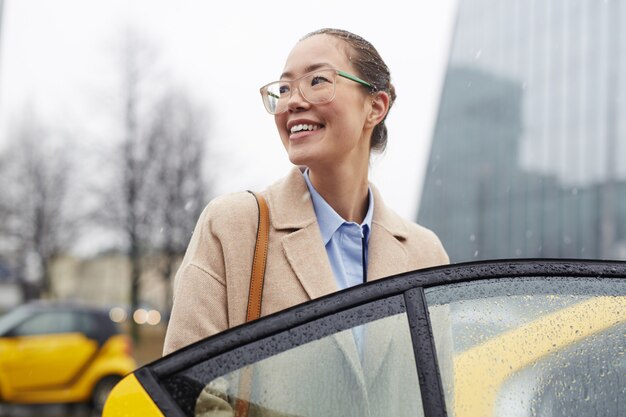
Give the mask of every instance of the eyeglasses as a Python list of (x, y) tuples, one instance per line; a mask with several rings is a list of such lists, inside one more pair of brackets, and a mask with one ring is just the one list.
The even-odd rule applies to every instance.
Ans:
[(286, 80), (273, 82), (261, 87), (260, 91), (265, 108), (270, 114), (274, 115), (282, 113), (287, 110), (289, 100), (296, 86), (300, 92), (301, 96), (308, 102), (312, 104), (322, 104), (330, 102), (334, 99), (335, 95), (336, 77), (338, 75), (358, 83), (369, 88), (372, 92), (377, 90), (375, 86), (355, 76), (340, 70), (334, 69), (322, 69), (308, 73), (297, 79), (293, 80)]

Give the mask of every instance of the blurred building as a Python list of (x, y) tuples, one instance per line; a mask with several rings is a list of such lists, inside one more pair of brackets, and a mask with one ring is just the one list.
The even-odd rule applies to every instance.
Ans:
[(443, 89), (417, 222), (434, 230), (440, 237), (454, 262), (505, 257), (554, 257), (626, 259), (626, 83), (626, 39), (626, 6), (615, 0), (600, 2), (557, 0), (526, 1), (462, 0), (459, 5), (455, 34)]
[[(129, 259), (125, 254), (113, 252), (101, 254), (95, 257), (86, 259), (69, 256), (57, 257), (51, 267), (51, 291), (55, 299), (64, 300), (77, 300), (100, 306), (128, 306), (130, 302), (129, 296), (131, 263)], [(170, 293), (165, 287), (171, 283), (165, 282), (160, 272), (162, 265), (161, 259), (147, 257), (142, 259), (143, 269), (141, 276), (141, 284), (142, 290), (139, 302), (165, 312), (169, 310), (170, 306), (166, 298)]]

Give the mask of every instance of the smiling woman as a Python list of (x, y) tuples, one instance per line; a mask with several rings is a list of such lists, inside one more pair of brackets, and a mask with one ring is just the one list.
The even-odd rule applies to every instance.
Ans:
[[(267, 200), (270, 216), (269, 235), (261, 315), (266, 315), (354, 285), (411, 270), (447, 263), (448, 258), (438, 239), (431, 231), (403, 219), (384, 205), (379, 191), (367, 180), (371, 150), (383, 150), (387, 143), (386, 116), (396, 97), (388, 68), (372, 44), (357, 35), (339, 29), (322, 29), (307, 35), (296, 44), (287, 58), (280, 80), (260, 88), (266, 110), (273, 115), (281, 141), (294, 168), (287, 176), (259, 194)], [(210, 202), (200, 218), (175, 281), (175, 299), (164, 348), (166, 354), (201, 339), (245, 322), (258, 218), (257, 204), (250, 194), (243, 192), (220, 197)]]

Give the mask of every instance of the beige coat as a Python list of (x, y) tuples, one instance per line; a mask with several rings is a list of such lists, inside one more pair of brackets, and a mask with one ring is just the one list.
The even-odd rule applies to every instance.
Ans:
[[(191, 343), (224, 330), (244, 323), (246, 312), (254, 246), (256, 235), (258, 211), (255, 200), (249, 193), (243, 192), (220, 197), (210, 202), (201, 215), (174, 283), (174, 304), (165, 340), (164, 355)], [(323, 243), (308, 189), (299, 169), (294, 168), (287, 177), (262, 192), (268, 202), (271, 226), (262, 307), (263, 316), (333, 292), (338, 290)], [(384, 205), (380, 195), (374, 186), (370, 185), (374, 195), (374, 212), (368, 250), (368, 281), (416, 269), (448, 263), (448, 257), (438, 238), (429, 230), (403, 219)]]

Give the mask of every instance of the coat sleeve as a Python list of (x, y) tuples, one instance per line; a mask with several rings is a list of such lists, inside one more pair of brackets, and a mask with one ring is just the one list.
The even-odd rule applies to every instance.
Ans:
[[(163, 354), (168, 354), (187, 345), (227, 329), (240, 321), (239, 316), (245, 316), (245, 310), (240, 315), (241, 305), (245, 305), (247, 298), (247, 283), (249, 279), (252, 256), (249, 254), (253, 249), (257, 223), (256, 204), (248, 193), (239, 193), (217, 198), (207, 205), (199, 219), (180, 267), (174, 281), (174, 295), (173, 306), (165, 338)], [(234, 320), (231, 315), (237, 316)]]
[(226, 285), (207, 271), (203, 270), (193, 263), (181, 266), (176, 278), (179, 284), (175, 286), (173, 307), (165, 338), (163, 353), (165, 355), (210, 335), (223, 331), (228, 327), (226, 292)]

